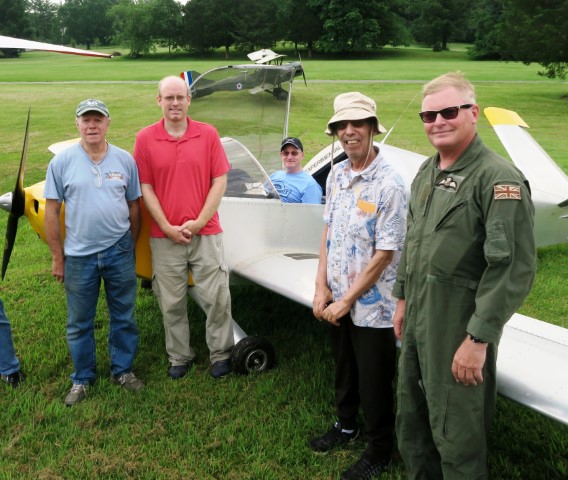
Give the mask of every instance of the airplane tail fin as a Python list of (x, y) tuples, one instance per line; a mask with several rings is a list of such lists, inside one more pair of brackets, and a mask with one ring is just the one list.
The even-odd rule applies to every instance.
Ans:
[(484, 108), (484, 113), (516, 166), (521, 169), (530, 183), (531, 189), (546, 192), (560, 208), (568, 205), (568, 177), (525, 129), (529, 127), (516, 112), (494, 107)]
[(180, 77), (185, 81), (189, 88), (190, 87), (191, 87), (193, 83), (194, 79), (192, 74), (196, 72), (190, 71), (184, 71), (180, 73)]

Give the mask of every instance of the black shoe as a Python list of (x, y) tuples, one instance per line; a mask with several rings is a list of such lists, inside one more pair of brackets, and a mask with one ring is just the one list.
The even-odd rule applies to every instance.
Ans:
[(360, 459), (347, 470), (342, 473), (340, 479), (343, 480), (371, 480), (379, 477), (382, 472), (386, 471), (392, 460), (386, 459), (378, 460), (374, 461), (363, 455)]
[(22, 382), (25, 380), (25, 376), (21, 370), (20, 370), (8, 375), (1, 374), (1, 380), (3, 381), (14, 388), (17, 388), (20, 384)]
[(192, 365), (192, 361), (188, 364), (176, 365), (171, 365), (168, 369), (168, 375), (170, 378), (175, 380), (183, 378), (187, 373), (190, 369)]
[(319, 452), (327, 452), (343, 446), (357, 438), (359, 434), (359, 430), (356, 426), (352, 433), (347, 433), (342, 431), (341, 423), (336, 422), (328, 432), (321, 436), (311, 440), (309, 443), (310, 448), (314, 451)]
[(210, 373), (211, 377), (216, 379), (221, 378), (229, 374), (232, 370), (230, 359), (227, 359), (215, 362), (212, 367)]

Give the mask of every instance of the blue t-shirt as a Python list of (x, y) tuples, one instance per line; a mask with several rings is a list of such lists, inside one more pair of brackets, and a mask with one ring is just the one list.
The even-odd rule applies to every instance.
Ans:
[(307, 173), (303, 170), (297, 173), (288, 173), (283, 170), (279, 170), (271, 175), (270, 178), (283, 203), (303, 203), (320, 204), (322, 200), (322, 189), (312, 176)]
[(128, 201), (136, 200), (141, 194), (137, 167), (133, 157), (126, 151), (110, 144), (105, 157), (98, 165), (93, 162), (80, 144), (76, 144), (57, 154), (49, 163), (44, 190), (44, 198), (65, 202), (65, 222), (66, 234), (64, 244), (65, 255), (76, 256), (85, 256), (105, 250), (116, 243), (130, 228)]

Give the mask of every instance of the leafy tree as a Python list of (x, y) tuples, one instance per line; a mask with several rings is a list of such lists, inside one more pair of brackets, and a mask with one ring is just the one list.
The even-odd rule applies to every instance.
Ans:
[(564, 79), (568, 71), (568, 0), (548, 0), (544, 1), (524, 0), (506, 0), (504, 12), (502, 53), (505, 57), (521, 61), (526, 64), (538, 63), (545, 68), (538, 74), (552, 78), (558, 77)]
[(43, 41), (54, 43), (60, 42), (58, 11), (58, 6), (47, 0), (29, 0), (28, 13), (28, 18), (33, 38)]
[(407, 13), (412, 20), (410, 26), (412, 34), (416, 41), (432, 47), (436, 50), (447, 50), (450, 41), (459, 41), (470, 40), (463, 35), (467, 30), (468, 21), (472, 7), (473, 2), (469, 0), (415, 0), (408, 3)]
[(503, 12), (504, 4), (503, 0), (480, 0), (473, 9), (471, 16), (471, 26), (475, 33), (472, 48), (468, 49), (468, 55), (477, 59), (503, 59), (501, 48), (503, 40)]
[(407, 38), (400, 13), (400, 2), (396, 0), (354, 0), (347, 2), (340, 0), (309, 0), (309, 4), (320, 10), (320, 17), (323, 21), (323, 33), (318, 42), (319, 47), (324, 51), (331, 52), (361, 52), (368, 48), (377, 48), (388, 44), (399, 45), (405, 42)]
[(281, 2), (278, 12), (278, 24), (280, 27), (280, 38), (285, 41), (292, 41), (297, 53), (299, 44), (305, 44), (308, 49), (310, 59), (311, 58), (314, 45), (321, 35), (323, 31), (323, 21), (320, 17), (318, 8), (312, 5), (307, 0), (289, 0)]
[(112, 24), (107, 16), (107, 12), (111, 6), (115, 4), (117, 0), (66, 0), (59, 8), (59, 13), (66, 40), (71, 43), (76, 42), (81, 44), (85, 44), (87, 49), (90, 49), (91, 45), (98, 42), (105, 45), (109, 44), (109, 40), (112, 35)]
[(236, 4), (233, 32), (237, 48), (242, 51), (249, 52), (263, 48), (272, 48), (279, 38), (276, 18), (277, 6), (277, 0), (241, 0)]
[(119, 3), (111, 7), (108, 13), (109, 18), (112, 22), (115, 33), (113, 40), (118, 43), (125, 45), (130, 49), (129, 56), (136, 57), (149, 52), (155, 48), (152, 33), (153, 29), (152, 4), (150, 0), (120, 0)]
[(150, 14), (152, 18), (152, 37), (162, 46), (168, 46), (170, 53), (172, 48), (175, 48), (181, 45), (183, 20), (182, 13), (182, 6), (174, 0), (152, 0), (150, 8)]
[(208, 49), (225, 47), (225, 57), (229, 58), (229, 48), (234, 44), (234, 36), (235, 4), (234, 0), (192, 0), (186, 4), (184, 9), (183, 34), (187, 47), (203, 55)]
[[(0, 12), (2, 12), (0, 16), (0, 33), (5, 36), (24, 37), (28, 37), (28, 23), (26, 15), (26, 0), (0, 0)], [(18, 56), (19, 54), (18, 50), (12, 49), (1, 49), (4, 56), (11, 57)]]

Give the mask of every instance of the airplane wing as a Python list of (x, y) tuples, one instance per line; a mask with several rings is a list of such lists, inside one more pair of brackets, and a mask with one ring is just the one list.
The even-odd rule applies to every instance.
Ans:
[(271, 62), (271, 61), (279, 59), (287, 56), (282, 54), (277, 54), (273, 51), (269, 49), (262, 49), (257, 51), (252, 52), (247, 55), (249, 59), (257, 64), (266, 64)]
[(69, 54), (89, 56), (111, 58), (112, 55), (99, 52), (68, 47), (46, 43), (33, 41), (0, 35), (0, 49), (38, 50)]
[(313, 253), (290, 252), (277, 252), (257, 257), (249, 260), (232, 268), (232, 274), (236, 274), (250, 281), (281, 295), (305, 306), (311, 308), (315, 290), (315, 273), (317, 269), (319, 256)]
[(79, 136), (76, 138), (62, 141), (52, 144), (48, 147), (48, 150), (55, 155), (56, 154), (72, 145), (77, 144), (80, 140)]
[(497, 365), (497, 380), (498, 392), (502, 395), (529, 407), (564, 424), (568, 424), (568, 371), (565, 367), (568, 363), (568, 329), (549, 324), (533, 318), (515, 313), (506, 325), (500, 342)]
[[(563, 367), (568, 364), (568, 330), (527, 316), (515, 314), (506, 325), (500, 342), (497, 366), (497, 385), (498, 393), (508, 398), (533, 409), (555, 420), (568, 425), (568, 369)], [(304, 254), (289, 252), (276, 252), (252, 258), (233, 267), (233, 271), (243, 277), (292, 300), (311, 308), (315, 287), (314, 282), (318, 263), (317, 254)]]
[(568, 206), (568, 177), (528, 132), (529, 127), (516, 112), (500, 108), (488, 107), (483, 111), (515, 164), (524, 174), (531, 184), (531, 189), (545, 192), (560, 206)]
[(528, 126), (516, 112), (500, 108), (489, 107), (484, 110), (485, 114), (515, 165), (523, 172), (530, 184), (533, 202), (537, 211), (535, 218), (535, 238), (538, 246), (543, 246), (561, 243), (568, 241), (568, 178), (553, 160), (527, 131)]

